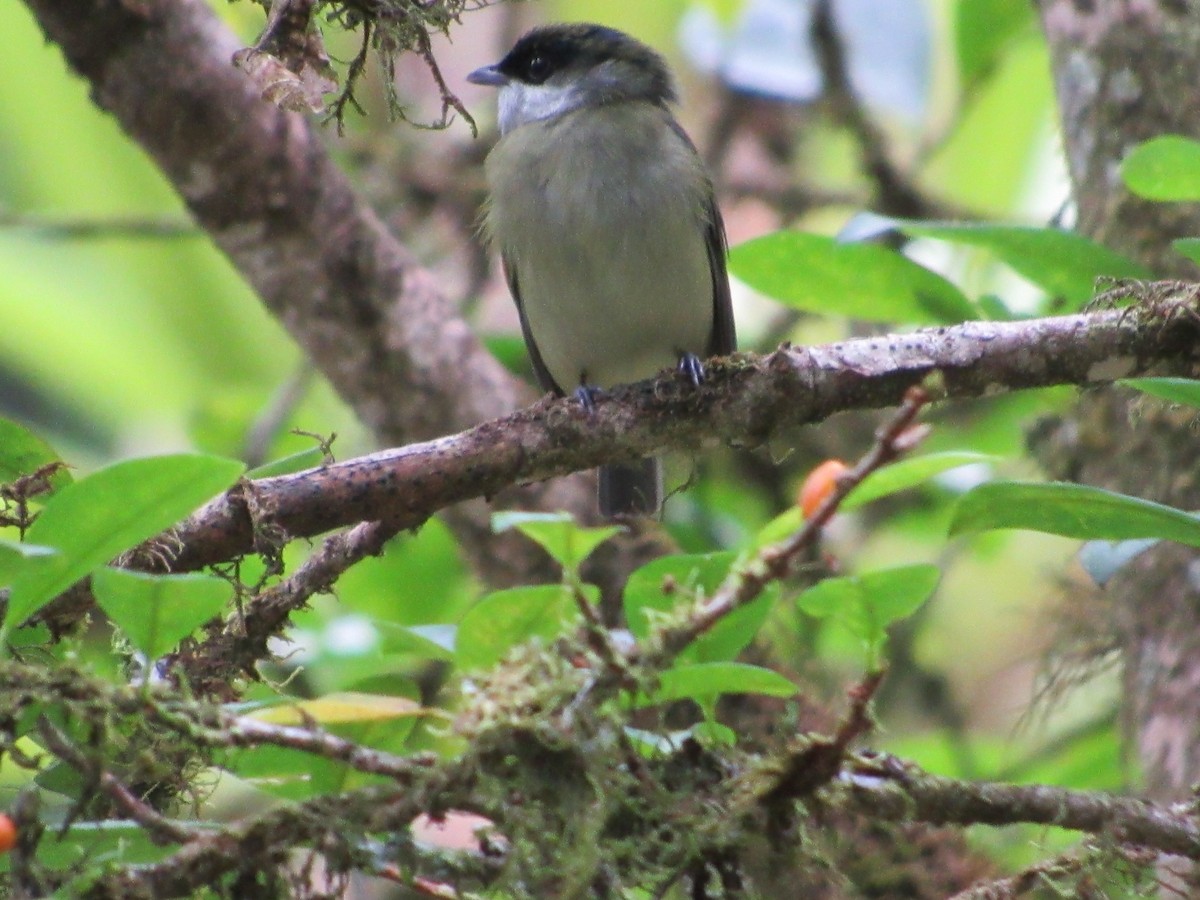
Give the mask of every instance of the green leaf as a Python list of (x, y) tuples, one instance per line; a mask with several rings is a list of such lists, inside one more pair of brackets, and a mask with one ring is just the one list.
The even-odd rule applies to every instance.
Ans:
[(55, 555), (59, 552), (55, 548), (4, 539), (0, 539), (0, 587), (10, 584), (28, 565), (27, 561)]
[(730, 269), (737, 277), (755, 289), (790, 306), (807, 311), (883, 322), (924, 323), (952, 323), (977, 318), (979, 313), (954, 284), (892, 250), (875, 244), (844, 243), (829, 237), (792, 231), (782, 231), (743, 243), (731, 250)]
[(656, 620), (675, 609), (682, 602), (691, 603), (700, 598), (710, 596), (726, 576), (735, 558), (732, 552), (674, 555), (653, 560), (634, 571), (627, 580), (623, 594), (623, 605), (627, 625), (636, 638), (643, 640), (649, 637)]
[(1138, 379), (1124, 379), (1117, 383), (1170, 402), (1189, 406), (1200, 407), (1200, 380), (1177, 378), (1142, 378)]
[(394, 623), (375, 620), (373, 623), (383, 636), (383, 649), (391, 653), (453, 662), (457, 631), (457, 627), (452, 625), (401, 626)]
[(1076, 309), (1093, 296), (1096, 277), (1103, 276), (1122, 278), (1150, 278), (1151, 272), (1119, 254), (1079, 234), (1058, 229), (1023, 226), (902, 220), (895, 220), (896, 227), (908, 235), (931, 238), (985, 249), (1024, 277), (1042, 287), (1053, 296), (1063, 298)]
[(578, 525), (568, 513), (537, 513), (510, 511), (495, 514), (492, 519), (493, 531), (497, 533), (515, 528), (537, 543), (568, 572), (575, 573), (582, 562), (602, 543), (622, 531), (621, 526), (611, 526), (591, 528)]
[(406, 697), (347, 691), (331, 693), (314, 699), (284, 701), (279, 704), (258, 709), (248, 714), (247, 718), (282, 725), (303, 725), (313, 721), (323, 726), (338, 724), (385, 721), (403, 718), (427, 716), (438, 712), (422, 706), (418, 701)]
[(150, 660), (157, 659), (206, 622), (222, 613), (231, 600), (233, 593), (231, 584), (223, 579), (200, 574), (156, 575), (104, 567), (93, 574), (92, 588), (98, 603), (111, 620), (118, 625), (133, 645)]
[[(411, 695), (344, 691), (324, 694), (318, 698), (306, 700), (290, 699), (246, 714), (246, 718), (280, 725), (299, 726), (318, 721), (322, 729), (360, 745), (393, 753), (409, 753), (409, 741), (421, 723), (429, 719), (445, 719), (443, 711), (424, 707)], [(308, 752), (282, 747), (256, 747), (232, 751), (223, 757), (222, 766), (256, 787), (275, 796), (296, 800), (378, 782), (380, 777), (354, 771), (342, 761), (318, 757)]]
[[(60, 457), (49, 444), (23, 426), (0, 417), (0, 484), (12, 482), (23, 476), (31, 474), (43, 466), (60, 461)], [(60, 489), (73, 480), (69, 471), (64, 466), (50, 479), (54, 490)]]
[(886, 637), (886, 628), (891, 624), (912, 614), (926, 601), (936, 587), (941, 572), (934, 565), (918, 564), (874, 571), (857, 575), (826, 579), (803, 593), (797, 600), (798, 607), (809, 615), (820, 618), (833, 618), (842, 623), (852, 634), (863, 642), (867, 650), (869, 668), (876, 669)]
[(864, 573), (858, 577), (874, 617), (882, 628), (911, 616), (932, 595), (940, 578), (940, 572), (936, 566), (927, 564), (917, 564)]
[(1180, 254), (1195, 263), (1200, 264), (1200, 238), (1180, 238), (1171, 242), (1172, 248)]
[(405, 533), (389, 541), (382, 556), (367, 558), (355, 565), (338, 580), (339, 604), (347, 609), (362, 613), (374, 620), (409, 626), (456, 622), (478, 599), (479, 591), (469, 578), (460, 547), (446, 525), (437, 519), (423, 524), (418, 534)]
[[(535, 637), (549, 639), (558, 635), (577, 612), (569, 588), (563, 585), (541, 585), (497, 591), (485, 597), (465, 615), (458, 627), (455, 654), (460, 667), (478, 669), (493, 666), (514, 646)], [(599, 598), (599, 589), (589, 585), (584, 588), (589, 602), (596, 603)]]
[(205, 501), (231, 485), (242, 473), (243, 465), (234, 460), (198, 455), (178, 455), (129, 460), (108, 466), (62, 489), (48, 502), (25, 536), (30, 543), (55, 547), (60, 553), (26, 569), (13, 585), (5, 624), (17, 626), (48, 601), (122, 552), (172, 526)]
[(1064, 483), (1037, 483), (996, 481), (978, 485), (959, 499), (950, 526), (950, 535), (993, 529), (1013, 528), (1031, 530), (1085, 540), (1101, 539), (1116, 540), (1160, 538), (1200, 548), (1200, 519), (1175, 508), (1089, 486)]
[(1135, 146), (1126, 156), (1121, 165), (1120, 174), (1126, 185), (1132, 192), (1147, 199), (1161, 201), (1187, 201), (1200, 200), (1200, 142), (1178, 135), (1161, 135)]
[[(106, 820), (102, 821), (74, 821), (63, 835), (55, 827), (47, 830), (37, 848), (38, 865), (64, 873), (86, 871), (75, 883), (67, 882), (54, 897), (79, 897), (87, 892), (99, 866), (135, 865), (155, 862), (166, 856), (173, 848), (167, 845), (159, 846), (152, 842), (142, 824), (128, 820)], [(5, 863), (0, 860), (0, 873), (5, 870)]]
[(943, 473), (968, 465), (991, 464), (999, 461), (999, 457), (987, 454), (967, 451), (945, 451), (901, 460), (877, 470), (869, 475), (848, 496), (840, 508), (848, 511), (865, 505), (876, 500), (920, 485)]
[(657, 705), (683, 699), (691, 699), (702, 703), (723, 694), (760, 694), (779, 697), (792, 697), (798, 692), (797, 686), (783, 676), (769, 669), (735, 662), (711, 662), (688, 665), (678, 665), (664, 672), (660, 677), (658, 688), (649, 695), (636, 698), (635, 706)]
[(737, 733), (727, 726), (711, 718), (706, 718), (705, 720), (695, 723), (690, 730), (693, 738), (706, 747), (734, 747), (737, 743)]
[(798, 506), (793, 505), (766, 523), (754, 537), (753, 546), (757, 548), (782, 541), (800, 529), (804, 523), (803, 513)]
[(960, 0), (955, 8), (955, 46), (961, 83), (966, 86), (987, 75), (995, 66), (1009, 41), (1029, 24), (1032, 18), (1032, 8), (1029, 4), (1015, 3), (1010, 0)]

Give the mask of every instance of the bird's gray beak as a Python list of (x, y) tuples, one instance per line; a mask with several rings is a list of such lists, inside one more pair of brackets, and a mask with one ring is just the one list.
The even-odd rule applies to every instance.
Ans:
[(498, 70), (495, 65), (491, 65), (476, 69), (467, 76), (467, 81), (474, 84), (488, 86), (499, 87), (508, 83), (508, 77)]

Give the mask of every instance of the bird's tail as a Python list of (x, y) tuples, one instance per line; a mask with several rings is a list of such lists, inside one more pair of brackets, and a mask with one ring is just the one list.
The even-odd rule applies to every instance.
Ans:
[(660, 461), (655, 458), (647, 458), (628, 465), (620, 464), (603, 466), (599, 470), (598, 504), (601, 515), (607, 518), (622, 516), (639, 516), (656, 515), (662, 503), (662, 470)]

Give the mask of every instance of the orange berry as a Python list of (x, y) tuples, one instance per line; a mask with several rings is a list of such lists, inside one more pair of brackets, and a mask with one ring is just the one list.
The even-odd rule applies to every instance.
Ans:
[(14, 848), (17, 842), (17, 828), (15, 823), (12, 818), (5, 814), (0, 814), (0, 854), (8, 852)]
[(834, 492), (839, 477), (850, 469), (842, 460), (829, 459), (814, 468), (805, 479), (798, 496), (798, 503), (805, 518), (811, 518), (826, 499)]

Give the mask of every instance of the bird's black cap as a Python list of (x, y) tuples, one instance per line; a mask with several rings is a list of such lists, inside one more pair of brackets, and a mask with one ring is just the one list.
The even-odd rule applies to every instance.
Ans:
[(474, 83), (498, 86), (515, 80), (534, 85), (545, 83), (559, 73), (570, 71), (589, 71), (605, 64), (626, 64), (621, 68), (637, 72), (638, 95), (659, 103), (673, 102), (677, 96), (666, 61), (654, 50), (624, 32), (602, 25), (579, 23), (546, 25), (534, 29), (523, 35), (499, 63), (474, 71), (468, 78)]

